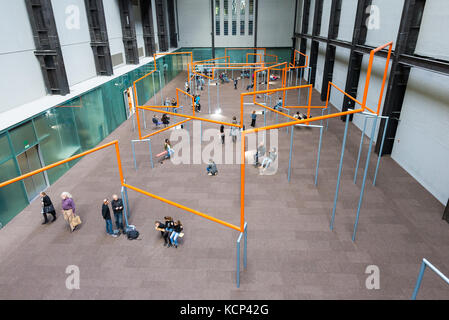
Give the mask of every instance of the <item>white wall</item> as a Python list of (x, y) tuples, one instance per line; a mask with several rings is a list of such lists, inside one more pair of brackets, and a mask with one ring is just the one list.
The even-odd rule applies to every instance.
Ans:
[(180, 47), (211, 47), (211, 14), (210, 1), (200, 0), (190, 0), (188, 1), (178, 1), (178, 12), (180, 41), (179, 42)]
[[(336, 50), (332, 82), (337, 86), (344, 91), (345, 89), (347, 74), (348, 67), (350, 54), (350, 50), (345, 48), (337, 47)], [(331, 88), (330, 101), (337, 109), (341, 111), (343, 103), (344, 95), (340, 92), (334, 88)]]
[(392, 157), (395, 160), (441, 202), (445, 205), (449, 197), (449, 81), (449, 77), (418, 69), (412, 69), (410, 75), (393, 150)]
[[(89, 31), (85, 5), (83, 0), (52, 0), (52, 5), (57, 29), (65, 66), (69, 85), (69, 87), (91, 78), (96, 77), (96, 71), (93, 53), (90, 44), (91, 40)], [(70, 25), (72, 15), (76, 11), (66, 11), (69, 6), (76, 6), (79, 11), (79, 28)]]
[(327, 37), (328, 33), (330, 16), (332, 3), (332, 0), (324, 0), (323, 3), (323, 7), (321, 25), (320, 36)]
[[(46, 91), (43, 80), (41, 69), (37, 59), (34, 54), (35, 46), (33, 38), (32, 31), (24, 1), (16, 1), (0, 0), (0, 5), (9, 10), (0, 10), (0, 67), (2, 78), (0, 89), (0, 94), (2, 98), (0, 105), (0, 113), (11, 109), (15, 107), (46, 95)], [(14, 29), (14, 34), (10, 31)]]
[[(277, 1), (269, 0), (259, 0), (257, 32), (257, 43), (258, 47), (290, 47), (292, 44), (294, 18), (295, 0), (281, 0)], [(184, 47), (211, 47), (211, 9), (209, 0), (190, 0), (188, 1), (178, 1), (178, 12), (180, 41), (179, 46)], [(232, 14), (231, 10), (232, 0), (229, 0), (229, 36), (223, 36), (224, 21), (223, 8), (223, 0), (221, 0), (220, 21), (220, 35), (215, 37), (215, 47), (254, 47), (254, 35), (248, 36), (248, 22), (245, 23), (245, 36), (240, 36), (240, 10), (238, 10), (237, 16), (237, 35), (232, 35)], [(246, 18), (249, 14), (249, 0), (246, 0)], [(240, 0), (239, 1), (237, 7), (240, 8)]]
[(357, 0), (342, 0), (341, 13), (338, 37), (339, 40), (352, 41), (354, 27), (355, 23), (355, 19), (357, 7)]
[(278, 1), (266, 0), (259, 0), (259, 6), (257, 43), (259, 47), (291, 47), (293, 34), (294, 22), (295, 0), (282, 0)]
[(142, 54), (139, 54), (140, 57), (145, 56), (145, 48), (143, 34), (143, 27), (142, 23), (141, 10), (140, 4), (139, 2), (139, 6), (133, 6), (133, 10), (135, 22), (136, 37), (138, 49), (142, 49), (143, 50)]
[[(119, 66), (126, 64), (126, 59), (124, 54), (124, 50), (123, 37), (120, 19), (120, 8), (119, 10), (118, 0), (106, 0), (108, 1), (103, 1), (106, 23), (111, 55), (114, 55), (118, 53), (122, 53), (124, 63)], [(113, 68), (120, 67), (117, 66)]]
[(319, 47), (317, 61), (315, 83), (315, 87), (320, 93), (322, 90), (322, 85), (324, 70), (326, 51), (326, 44), (324, 43), (319, 43)]
[[(427, 0), (426, 2), (419, 35), (415, 51), (416, 54), (438, 58), (438, 59), (449, 60), (449, 31), (449, 21), (448, 17), (449, 7), (449, 1), (433, 0)], [(434, 36), (437, 31), (439, 36)], [(439, 30), (444, 30), (445, 32), (438, 32)]]
[(374, 18), (373, 22), (376, 21), (376, 14), (378, 14), (379, 21), (378, 29), (372, 29), (368, 28), (366, 43), (368, 45), (376, 47), (392, 41), (394, 42), (393, 50), (396, 44), (397, 36), (401, 19), (404, 0), (397, 0), (393, 1), (389, 0), (373, 0), (371, 12)]

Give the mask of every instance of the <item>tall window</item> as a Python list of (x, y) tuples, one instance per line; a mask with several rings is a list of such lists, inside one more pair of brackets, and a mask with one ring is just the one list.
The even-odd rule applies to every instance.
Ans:
[(254, 0), (249, 0), (249, 14), (248, 29), (248, 33), (249, 35), (253, 35), (254, 16)]
[(237, 33), (237, 0), (232, 0), (232, 9), (231, 7), (232, 13), (232, 35), (236, 35)]
[(245, 18), (246, 4), (246, 0), (240, 0), (240, 35), (245, 35)]
[(220, 0), (215, 0), (215, 19), (216, 31), (216, 35), (219, 36), (220, 34)]
[(223, 32), (226, 37), (229, 33), (228, 18), (229, 20), (229, 0), (224, 0), (224, 28)]

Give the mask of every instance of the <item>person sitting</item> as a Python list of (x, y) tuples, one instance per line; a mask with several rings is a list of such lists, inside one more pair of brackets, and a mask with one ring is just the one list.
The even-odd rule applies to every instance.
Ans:
[(206, 169), (208, 173), (208, 175), (213, 176), (217, 175), (218, 174), (218, 170), (217, 167), (215, 163), (211, 158), (209, 161), (209, 163)]
[(166, 224), (163, 223), (159, 221), (155, 221), (155, 228), (156, 230), (161, 232), (161, 235), (164, 239), (164, 246), (169, 244), (170, 242), (169, 243), (170, 230), (169, 232), (166, 228)]
[(182, 223), (179, 220), (173, 224), (173, 230), (170, 236), (170, 241), (172, 246), (173, 245), (176, 249), (178, 246), (178, 238), (183, 229)]
[(161, 119), (161, 120), (164, 125), (164, 127), (167, 127), (169, 125), (170, 121), (169, 122), (170, 118), (167, 114), (163, 114), (162, 118)]
[(270, 81), (275, 81), (279, 79), (279, 77), (275, 75), (270, 75)]
[(152, 121), (155, 125), (157, 129), (161, 124), (162, 124), (156, 116), (157, 115), (153, 115)]
[(261, 142), (258, 147), (256, 153), (254, 155), (254, 159), (255, 163), (254, 166), (257, 167), (261, 164), (259, 162), (259, 158), (260, 158), (264, 156), (266, 152), (266, 148), (265, 147), (264, 142)]
[(276, 148), (273, 148), (269, 153), (268, 157), (265, 157), (263, 161), (261, 167), (263, 168), (263, 172), (264, 171), (276, 160), (277, 156)]
[(251, 84), (247, 86), (246, 90), (248, 91), (250, 89), (254, 88), (254, 83), (251, 83)]
[(283, 101), (282, 97), (279, 97), (277, 105), (276, 104), (273, 108), (274, 110), (278, 110), (282, 107)]

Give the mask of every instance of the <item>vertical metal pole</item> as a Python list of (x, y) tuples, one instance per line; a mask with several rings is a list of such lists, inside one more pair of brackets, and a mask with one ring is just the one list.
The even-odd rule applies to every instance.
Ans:
[(127, 187), (124, 187), (124, 191), (126, 200), (126, 204), (127, 208), (128, 217), (130, 216), (130, 212), (129, 203), (128, 196)]
[(362, 185), (358, 205), (356, 218), (354, 226), (352, 241), (355, 241), (360, 212), (362, 203), (363, 201), (363, 197), (365, 189), (366, 181), (369, 165), (370, 158), (372, 150), (372, 145), (377, 124), (377, 117), (375, 117), (374, 120), (371, 134), (368, 152), (366, 162), (365, 168)]
[(135, 154), (135, 143), (134, 141), (130, 142), (132, 143), (132, 149), (134, 164), (135, 170), (137, 171), (136, 155)]
[(247, 267), (247, 222), (245, 222), (244, 229), (244, 263), (243, 261), (244, 269), (248, 268)]
[(220, 109), (220, 102), (219, 87), (219, 82), (217, 79), (217, 109)]
[(211, 113), (211, 109), (210, 96), (210, 79), (208, 79), (208, 104), (209, 114)]
[(149, 146), (150, 159), (152, 170), (154, 167), (154, 162), (152, 152), (151, 140), (149, 138), (148, 140)]
[(293, 141), (293, 135), (294, 131), (292, 126), (291, 131), (290, 147), (289, 160), (288, 177), (288, 182), (290, 182), (291, 178), (291, 169), (292, 157)]
[(154, 98), (156, 103), (154, 104), (157, 104), (156, 97), (155, 85), (154, 78), (154, 74), (156, 73), (152, 73), (152, 78), (153, 94), (153, 98)]
[(354, 179), (353, 180), (355, 185), (356, 183), (358, 172), (359, 164), (361, 156), (363, 144), (365, 133), (367, 122), (368, 117), (366, 116), (365, 116), (363, 129), (362, 132), (359, 148), (357, 161), (354, 175)]
[(320, 129), (320, 137), (318, 149), (317, 163), (316, 166), (315, 182), (315, 186), (317, 186), (318, 176), (319, 171), (320, 157), (322, 144), (323, 128), (322, 126)]
[[(126, 227), (128, 227), (129, 226), (128, 221), (128, 209), (126, 205), (124, 207), (124, 215)], [(123, 200), (125, 199), (125, 195), (124, 190), (125, 187), (122, 186), (121, 191), (121, 195)]]
[(145, 110), (142, 109), (143, 116), (144, 128), (145, 129), (147, 129), (147, 127), (145, 115)]
[(163, 100), (163, 96), (162, 81), (161, 73), (159, 70), (159, 77), (160, 87), (161, 103), (161, 107), (164, 103)]
[(389, 117), (388, 117), (384, 120), (386, 120), (381, 144), (378, 157), (375, 173), (373, 182), (373, 186), (375, 186), (376, 181), (379, 167), (381, 158), (382, 156), (383, 148), (386, 135), (386, 132), (389, 120)]
[(424, 261), (423, 261), (421, 265), (419, 274), (417, 280), (411, 300), (416, 300), (417, 295), (420, 288), (423, 277), (426, 267), (426, 265)]
[(341, 177), (345, 148), (348, 129), (349, 123), (349, 115), (346, 116), (346, 121), (344, 134), (341, 152), (341, 156), (340, 161), (338, 173), (336, 190), (334, 200), (332, 215), (330, 227), (330, 230), (333, 230), (335, 218), (336, 208), (338, 197), (340, 185)]
[(237, 271), (236, 275), (237, 287), (238, 289), (240, 286), (240, 236), (239, 239), (237, 241)]
[(131, 116), (132, 118), (133, 127), (133, 131), (135, 131), (136, 127), (136, 122), (135, 124), (136, 117), (135, 112), (131, 114), (133, 115)]
[[(299, 85), (300, 86), (302, 85), (303, 69), (301, 68), (300, 70)], [(301, 90), (299, 87), (298, 92), (298, 106), (300, 105), (301, 95)]]

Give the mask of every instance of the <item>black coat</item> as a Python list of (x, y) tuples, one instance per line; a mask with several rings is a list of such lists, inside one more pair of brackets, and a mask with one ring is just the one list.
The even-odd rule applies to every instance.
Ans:
[[(123, 211), (123, 203), (122, 199), (119, 198), (118, 200), (112, 200), (111, 202), (111, 206), (114, 213), (122, 213)], [(118, 208), (121, 207), (121, 209), (115, 209)]]
[(102, 215), (105, 220), (111, 220), (110, 210), (108, 205), (104, 204), (102, 206)]

